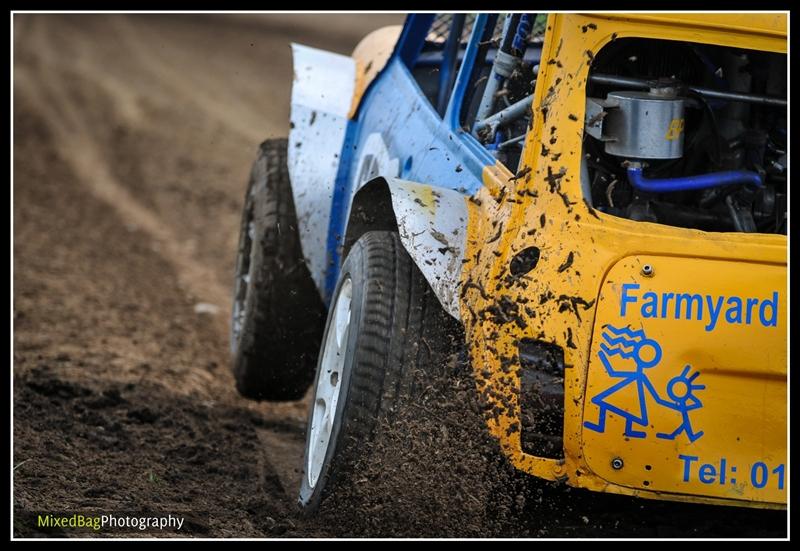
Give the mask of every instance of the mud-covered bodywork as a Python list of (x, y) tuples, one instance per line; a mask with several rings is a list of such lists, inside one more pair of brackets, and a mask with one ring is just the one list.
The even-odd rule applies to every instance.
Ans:
[[(477, 387), (487, 406), (487, 425), (515, 467), (533, 475), (587, 489), (662, 499), (780, 508), (786, 504), (787, 240), (780, 232), (706, 231), (614, 210), (613, 184), (604, 196), (613, 206), (595, 208), (584, 154), (586, 125), (593, 116), (586, 92), (593, 60), (608, 45), (622, 38), (664, 40), (783, 54), (786, 50), (786, 18), (780, 15), (596, 15), (564, 14), (548, 16), (544, 38), (528, 63), (535, 78), (521, 150), (510, 171), (494, 144), (463, 124), (477, 60), (492, 37), (497, 15), (478, 15), (458, 56), (460, 65), (448, 101), (438, 104), (416, 71), (427, 54), (419, 51), (434, 15), (410, 16), (385, 66), (358, 85), (368, 63), (296, 46), (290, 151), (290, 167), (305, 253), (321, 295), (329, 300), (347, 245), (364, 230), (394, 228), (446, 310), (464, 324)], [(683, 119), (673, 119), (666, 139), (683, 131)]]
[[(402, 241), (444, 306), (455, 317), (460, 317), (456, 302), (467, 222), (465, 201), (481, 187), (483, 169), (494, 160), (476, 143), (466, 144), (463, 139), (471, 137), (438, 115), (419, 90), (402, 59), (395, 54), (370, 84), (357, 106), (354, 118), (347, 119), (358, 79), (356, 62), (348, 57), (294, 45), (295, 67), (289, 147), (289, 166), (303, 247), (312, 275), (323, 297), (328, 301), (336, 280), (353, 197), (361, 187), (379, 178), (388, 183), (392, 204), (401, 209), (395, 213)], [(443, 227), (430, 226), (427, 220), (434, 220)], [(370, 63), (358, 63), (364, 71)]]

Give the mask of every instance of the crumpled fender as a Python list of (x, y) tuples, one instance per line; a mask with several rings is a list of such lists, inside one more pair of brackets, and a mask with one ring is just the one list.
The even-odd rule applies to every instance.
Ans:
[(445, 310), (456, 319), (461, 320), (459, 301), (460, 280), (465, 248), (468, 217), (467, 197), (457, 191), (406, 180), (388, 177), (374, 179), (360, 188), (354, 199), (354, 204), (358, 203), (358, 195), (367, 193), (377, 186), (385, 186), (391, 197), (391, 204), (401, 242), (429, 284)]

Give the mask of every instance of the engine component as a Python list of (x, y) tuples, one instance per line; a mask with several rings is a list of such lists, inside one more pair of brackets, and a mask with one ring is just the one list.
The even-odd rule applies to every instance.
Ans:
[[(476, 122), (472, 133), (485, 143), (494, 142), (499, 120), (503, 118), (501, 114), (504, 110), (499, 113), (494, 112), (498, 97), (509, 90), (506, 89), (509, 80), (523, 61), (526, 48), (536, 15), (532, 14), (509, 14), (506, 18), (500, 48), (497, 52), (491, 70), (476, 116)], [(511, 120), (515, 120), (525, 112), (527, 105), (521, 110), (512, 114)], [(498, 141), (494, 146), (487, 148), (497, 151)]]
[(709, 231), (730, 231), (786, 234), (787, 228), (788, 165), (787, 110), (787, 59), (783, 54), (741, 48), (636, 38), (620, 38), (595, 55), (588, 78), (581, 183), (586, 200), (597, 210), (627, 219)]
[(754, 232), (758, 229), (752, 215), (752, 208), (748, 208), (744, 205), (739, 204), (732, 196), (728, 195), (725, 199), (725, 203), (729, 210), (731, 218), (737, 231), (740, 232)]
[[(717, 99), (780, 107), (787, 107), (787, 99), (767, 95), (728, 91), (696, 86), (689, 86), (688, 89), (708, 99)], [(589, 80), (592, 84), (623, 86), (642, 89), (649, 89), (655, 81), (643, 79), (595, 73), (589, 76)]]
[(522, 14), (508, 14), (506, 18), (503, 31), (503, 38), (499, 50), (496, 55), (488, 81), (477, 113), (476, 120), (481, 120), (491, 114), (497, 98), (497, 93), (501, 88), (506, 79), (511, 75), (519, 59), (514, 53), (513, 46), (516, 33)]
[(741, 170), (720, 172), (691, 176), (657, 179), (648, 179), (643, 176), (641, 164), (634, 164), (627, 169), (628, 178), (632, 186), (641, 191), (658, 193), (684, 191), (709, 188), (720, 186), (740, 184), (751, 184), (757, 187), (764, 187), (759, 173)]
[(605, 151), (609, 154), (630, 159), (677, 159), (683, 156), (684, 126), (684, 99), (675, 96), (673, 88), (656, 88), (648, 92), (632, 91), (609, 92), (605, 103), (607, 115), (603, 119), (602, 139), (605, 143)]
[(530, 111), (532, 102), (532, 96), (527, 96), (522, 99), (489, 117), (477, 123), (475, 127), (476, 134), (482, 133), (493, 140), (497, 128), (512, 123)]
[(635, 200), (629, 204), (625, 210), (626, 216), (628, 219), (645, 222), (657, 222), (658, 218), (655, 214), (649, 201)]

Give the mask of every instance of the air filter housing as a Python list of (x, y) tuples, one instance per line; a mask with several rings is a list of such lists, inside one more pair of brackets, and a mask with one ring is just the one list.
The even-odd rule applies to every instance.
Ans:
[(603, 133), (606, 153), (629, 159), (674, 159), (682, 157), (684, 137), (684, 99), (675, 96), (671, 89), (652, 89), (648, 92), (638, 91), (625, 91), (609, 93), (606, 100), (607, 114), (603, 123)]

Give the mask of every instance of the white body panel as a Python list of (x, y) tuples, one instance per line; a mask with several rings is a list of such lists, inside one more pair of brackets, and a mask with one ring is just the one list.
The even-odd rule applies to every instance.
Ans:
[(312, 277), (319, 291), (323, 293), (326, 267), (326, 246), (334, 187), (355, 85), (355, 61), (349, 57), (292, 43), (294, 67), (291, 107), (292, 127), (289, 134), (288, 165), (302, 249)]
[(430, 285), (445, 310), (455, 318), (460, 320), (459, 293), (462, 262), (464, 255), (468, 214), (465, 196), (455, 191), (392, 178), (387, 180), (402, 243)]

